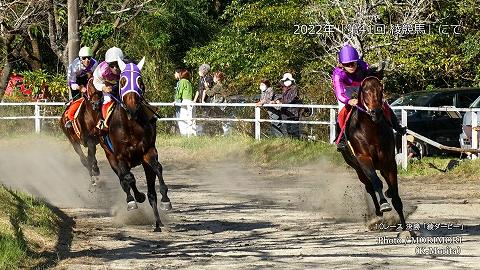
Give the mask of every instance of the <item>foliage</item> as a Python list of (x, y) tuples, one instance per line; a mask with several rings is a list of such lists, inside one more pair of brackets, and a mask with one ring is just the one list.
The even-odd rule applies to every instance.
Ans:
[(227, 74), (230, 93), (239, 93), (252, 95), (258, 92), (258, 81), (264, 78), (268, 78), (273, 82), (278, 81), (282, 74), (288, 71), (293, 73), (296, 79), (300, 79), (301, 68), (307, 60), (312, 57), (313, 42), (301, 35), (293, 35), (294, 24), (302, 18), (302, 10), (305, 6), (304, 1), (264, 1), (233, 1), (221, 18), (229, 23), (217, 35), (212, 42), (203, 47), (193, 48), (187, 53), (185, 60), (187, 64), (196, 67), (203, 63), (209, 63), (213, 70), (221, 70)]
[(48, 97), (49, 100), (55, 100), (59, 101), (64, 99), (64, 97), (68, 95), (68, 88), (65, 77), (60, 74), (50, 74), (43, 70), (39, 69), (34, 71), (27, 71), (22, 73), (26, 87), (32, 89), (32, 95), (38, 97), (44, 92), (46, 93), (45, 97)]

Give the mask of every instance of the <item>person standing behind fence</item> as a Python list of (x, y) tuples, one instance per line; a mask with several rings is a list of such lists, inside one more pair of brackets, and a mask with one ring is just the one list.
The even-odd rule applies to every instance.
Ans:
[[(179, 81), (178, 81), (176, 94), (175, 101), (183, 104), (180, 108), (179, 117), (183, 119), (189, 119), (193, 118), (192, 111), (193, 86), (189, 80), (190, 74), (187, 70), (183, 69), (176, 69), (176, 78), (178, 76)], [(178, 123), (180, 134), (185, 136), (196, 135), (195, 123), (191, 120), (179, 120)]]
[[(280, 81), (280, 83), (282, 90), (282, 97), (275, 102), (281, 104), (299, 104), (301, 103), (300, 99), (298, 95), (298, 89), (294, 79), (291, 73), (285, 73)], [(281, 119), (291, 121), (299, 121), (299, 108), (291, 108), (281, 107)], [(284, 123), (286, 130), (287, 136), (294, 138), (300, 138), (300, 129), (299, 124), (295, 123)]]
[[(226, 92), (226, 88), (224, 85), (224, 78), (225, 76), (223, 72), (217, 71), (214, 75), (213, 80), (215, 84), (212, 88), (206, 91), (207, 96), (209, 96), (209, 102), (214, 103), (225, 103), (227, 94)], [(211, 112), (213, 112), (213, 116), (222, 118), (225, 117), (225, 107), (212, 107)], [(230, 122), (222, 122), (222, 127), (224, 135), (229, 135), (231, 128)]]
[(198, 89), (193, 100), (194, 102), (203, 103), (207, 102), (209, 97), (206, 92), (206, 90), (208, 90), (213, 87), (213, 76), (209, 73), (210, 71), (210, 66), (207, 64), (203, 64), (199, 67), (199, 71), (198, 71), (200, 78), (199, 77)]
[[(273, 103), (274, 96), (274, 92), (268, 79), (263, 79), (260, 83), (259, 87), (261, 92), (260, 100), (255, 104), (258, 106), (263, 106), (264, 104), (268, 104)], [(283, 136), (282, 129), (281, 130), (282, 124), (278, 122), (271, 122), (270, 135), (274, 137), (279, 137)], [(281, 116), (280, 111), (272, 107), (265, 107), (267, 112), (270, 120), (280, 120)]]

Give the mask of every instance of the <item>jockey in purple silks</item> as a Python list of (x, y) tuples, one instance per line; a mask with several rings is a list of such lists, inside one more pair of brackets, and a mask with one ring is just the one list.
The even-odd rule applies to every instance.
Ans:
[[(361, 59), (356, 49), (350, 45), (346, 44), (342, 48), (339, 53), (339, 63), (333, 71), (332, 76), (333, 88), (338, 102), (339, 108), (337, 131), (337, 140), (341, 130), (345, 124), (346, 117), (352, 106), (356, 106), (358, 102), (357, 98), (352, 98), (352, 94), (359, 91), (358, 90), (362, 82), (369, 74), (369, 65)], [(401, 127), (396, 116), (391, 109), (389, 105), (385, 101), (384, 108), (384, 114), (390, 121), (393, 127), (399, 134), (403, 135), (406, 131), (406, 127)], [(346, 147), (345, 136), (342, 136), (339, 141), (337, 146), (339, 150), (343, 150)]]
[(97, 127), (101, 130), (105, 130), (106, 126), (104, 122), (106, 115), (106, 111), (108, 107), (113, 101), (111, 95), (118, 97), (118, 83), (120, 76), (120, 69), (117, 61), (118, 59), (123, 60), (124, 56), (122, 50), (116, 47), (111, 47), (105, 54), (105, 61), (101, 62), (95, 70), (93, 74), (93, 84), (97, 91), (102, 91), (104, 99), (102, 109), (102, 114), (99, 115), (104, 118), (99, 120)]

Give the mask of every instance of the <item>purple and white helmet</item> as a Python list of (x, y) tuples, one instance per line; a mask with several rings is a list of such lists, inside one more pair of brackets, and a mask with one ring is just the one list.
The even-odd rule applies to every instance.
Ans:
[(347, 44), (343, 46), (339, 53), (339, 62), (343, 64), (346, 63), (357, 62), (360, 58), (357, 50), (352, 46), (348, 44)]

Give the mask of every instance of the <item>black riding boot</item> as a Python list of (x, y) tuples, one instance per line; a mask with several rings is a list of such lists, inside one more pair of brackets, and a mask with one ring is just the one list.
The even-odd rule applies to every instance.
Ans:
[[(337, 147), (337, 151), (341, 152), (345, 150), (347, 146), (345, 135), (345, 133), (343, 133), (342, 136), (338, 142)], [(341, 129), (338, 123), (336, 123), (336, 135), (335, 142), (337, 141), (339, 136), (340, 136)]]
[(391, 119), (392, 127), (398, 134), (402, 136), (406, 134), (406, 130), (407, 128), (400, 125), (399, 121), (397, 117), (391, 108), (388, 109), (390, 109)]

